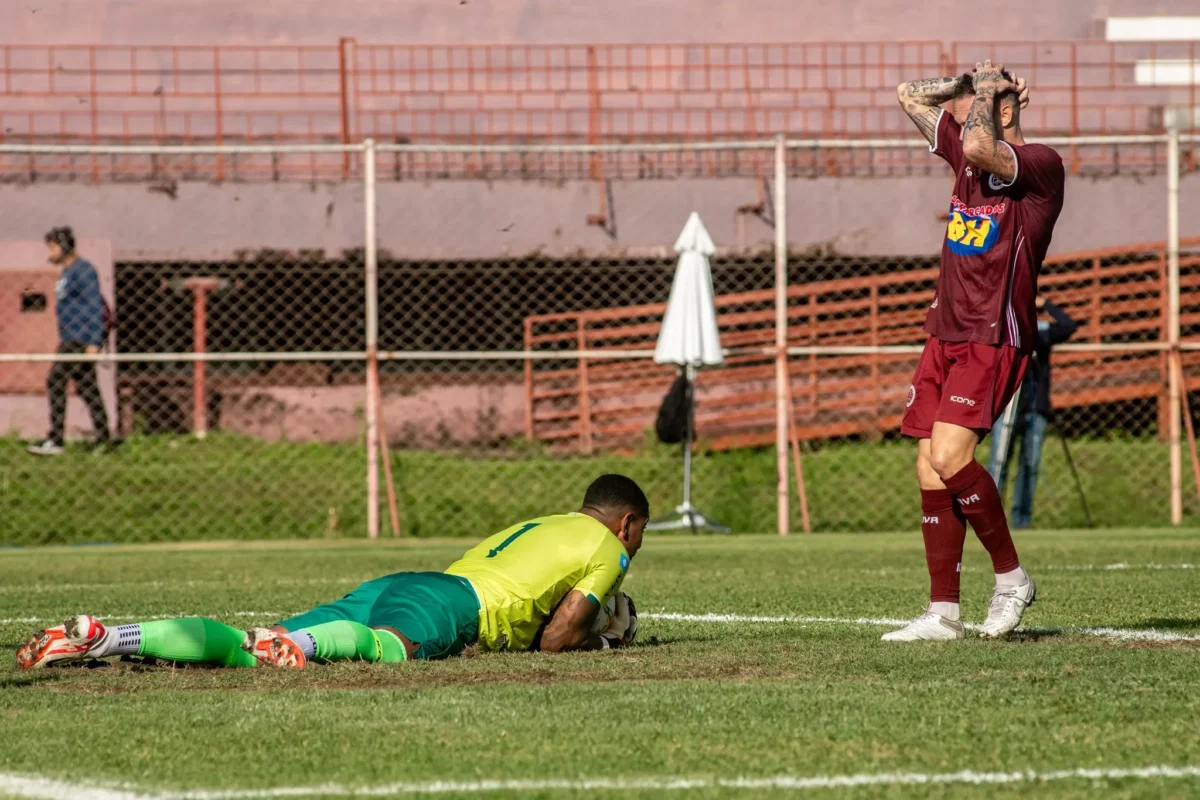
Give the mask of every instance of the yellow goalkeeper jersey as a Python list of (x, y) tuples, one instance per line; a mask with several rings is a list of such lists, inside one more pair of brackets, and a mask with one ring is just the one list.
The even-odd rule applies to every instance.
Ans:
[(573, 513), (539, 518), (513, 526), (485, 540), (448, 568), (445, 573), (466, 578), (475, 589), (481, 606), (478, 645), (488, 651), (522, 651), (531, 648), (538, 631), (563, 598), (571, 591), (579, 591), (601, 605), (619, 588), (628, 568), (629, 556), (621, 542), (600, 522), (584, 514)]

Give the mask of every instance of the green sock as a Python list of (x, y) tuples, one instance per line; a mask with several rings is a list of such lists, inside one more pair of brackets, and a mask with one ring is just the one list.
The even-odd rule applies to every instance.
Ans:
[(389, 663), (405, 659), (396, 655), (396, 647), (403, 655), (404, 651), (402, 644), (396, 636), (384, 631), (377, 632), (357, 622), (342, 620), (317, 625), (305, 629), (314, 641), (314, 658), (323, 661), (357, 660)]
[(375, 634), (381, 646), (381, 662), (386, 663), (396, 663), (408, 660), (407, 652), (403, 642), (395, 633), (385, 630), (376, 630)]
[(183, 618), (140, 623), (142, 637), (139, 655), (151, 656), (171, 661), (205, 663), (228, 667), (252, 667), (257, 665), (257, 660), (249, 653), (241, 649), (245, 636), (245, 631), (205, 618)]

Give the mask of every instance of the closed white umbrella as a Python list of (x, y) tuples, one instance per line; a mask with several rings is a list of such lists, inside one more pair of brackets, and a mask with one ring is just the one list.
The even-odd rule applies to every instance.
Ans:
[(671, 514), (653, 521), (647, 527), (654, 530), (691, 529), (694, 534), (700, 528), (728, 534), (729, 528), (707, 517), (690, 503), (693, 427), (693, 385), (698, 367), (721, 365), (723, 361), (716, 316), (709, 258), (715, 251), (715, 247), (698, 214), (693, 211), (679, 236), (674, 248), (680, 255), (655, 352), (655, 362), (662, 364), (676, 364), (683, 368), (687, 379), (686, 406), (687, 421), (683, 443), (683, 459), (684, 473), (682, 502)]
[(655, 362), (662, 364), (670, 363), (685, 366), (720, 365), (723, 361), (716, 318), (709, 258), (715, 251), (714, 245), (698, 214), (693, 211), (673, 248), (680, 254), (662, 327), (655, 350)]

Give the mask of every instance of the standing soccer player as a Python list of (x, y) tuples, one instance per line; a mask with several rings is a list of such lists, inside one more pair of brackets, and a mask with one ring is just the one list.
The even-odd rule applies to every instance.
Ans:
[[(1003, 70), (1003, 66), (986, 61), (964, 76), (920, 80), (898, 86), (900, 104), (937, 154), (953, 168), (955, 177), (936, 293), (923, 328), (929, 335), (910, 388), (901, 432), (918, 439), (917, 469), (922, 498), (922, 530), (931, 585), (930, 603), (925, 613), (902, 629), (883, 635), (887, 641), (952, 640), (964, 638), (959, 604), (961, 563), (968, 522), (992, 558), (996, 586), (980, 636), (999, 639), (1014, 630), (1036, 597), (1036, 583), (1022, 570), (995, 482), (975, 457), (975, 450), (1020, 385), (1035, 341), (1037, 277), (1063, 204), (1065, 178), (1062, 160), (1053, 149), (1023, 141), (1019, 110), (1028, 98), (1023, 82)], [(961, 123), (939, 106), (952, 100), (960, 110), (970, 100)]]

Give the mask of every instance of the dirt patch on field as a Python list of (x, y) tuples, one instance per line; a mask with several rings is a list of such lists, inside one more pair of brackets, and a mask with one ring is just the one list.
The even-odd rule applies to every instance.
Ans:
[(127, 659), (113, 662), (93, 662), (13, 676), (2, 683), (11, 688), (91, 694), (101, 696), (168, 690), (252, 692), (282, 690), (375, 691), (429, 689), (517, 684), (539, 686), (619, 682), (639, 684), (683, 680), (743, 681), (812, 679), (823, 676), (798, 673), (795, 663), (748, 665), (730, 657), (665, 661), (641, 647), (624, 652), (607, 654), (601, 659), (584, 655), (557, 657), (521, 654), (507, 655), (476, 654), (446, 662), (421, 662), (399, 665), (358, 664), (312, 665), (303, 670), (234, 670), (195, 665)]

